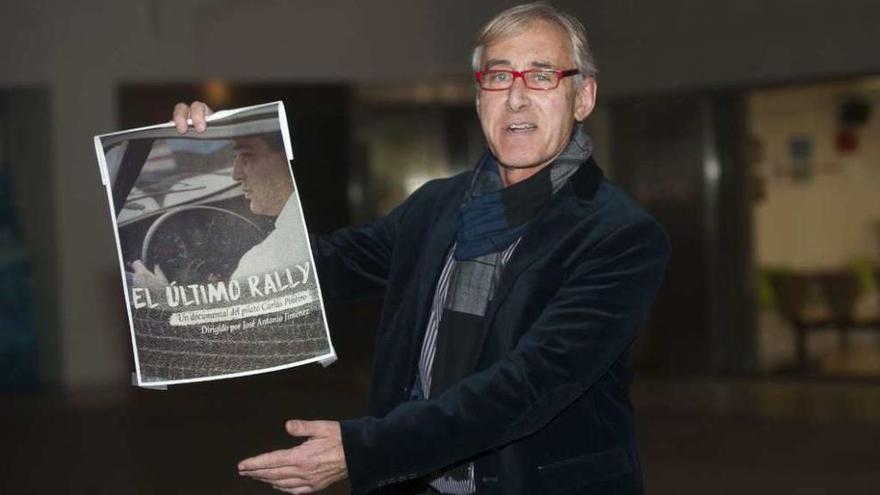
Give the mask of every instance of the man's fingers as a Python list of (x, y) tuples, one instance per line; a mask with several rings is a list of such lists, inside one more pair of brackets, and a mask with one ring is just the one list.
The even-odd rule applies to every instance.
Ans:
[(284, 450), (279, 450), (263, 454), (243, 460), (238, 465), (239, 472), (248, 471), (261, 470), (286, 466), (291, 464), (291, 448)]
[(336, 422), (328, 421), (309, 421), (294, 419), (288, 420), (285, 424), (285, 428), (289, 435), (296, 437), (303, 437), (326, 436), (333, 434)]
[(206, 118), (213, 112), (204, 102), (194, 101), (190, 106), (190, 117), (197, 132), (204, 132), (207, 125)]
[(325, 487), (322, 483), (318, 483), (298, 477), (292, 477), (275, 479), (262, 478), (248, 475), (256, 480), (264, 482), (271, 485), (273, 489), (287, 493), (301, 494), (302, 493), (312, 493)]
[(180, 102), (175, 105), (172, 119), (177, 131), (181, 134), (186, 133), (189, 126), (187, 121), (190, 119), (194, 128), (198, 132), (204, 132), (207, 126), (207, 117), (213, 113), (213, 110), (205, 103), (198, 101), (193, 101), (190, 105)]
[(280, 468), (261, 469), (250, 471), (240, 471), (240, 475), (249, 477), (259, 481), (267, 483), (273, 486), (277, 490), (289, 493), (311, 493), (323, 487), (321, 483), (306, 478), (307, 474), (302, 469), (289, 466), (279, 467)]
[(288, 434), (295, 437), (300, 437), (311, 436), (310, 430), (305, 421), (299, 420), (289, 420), (285, 422), (285, 428)]
[(187, 119), (188, 119), (190, 110), (189, 106), (181, 102), (174, 105), (173, 116), (173, 121), (177, 131), (181, 134), (185, 134), (188, 129)]
[(244, 471), (240, 471), (241, 475), (267, 482), (273, 483), (281, 480), (296, 479), (304, 481), (306, 475), (301, 468), (290, 466), (282, 466), (282, 467)]
[(306, 486), (302, 487), (290, 488), (286, 488), (273, 485), (273, 489), (284, 493), (288, 493), (296, 495), (313, 493), (317, 490), (314, 490), (310, 487)]
[(297, 478), (282, 479), (272, 484), (276, 489), (282, 489), (291, 493), (309, 493), (324, 488), (312, 482)]

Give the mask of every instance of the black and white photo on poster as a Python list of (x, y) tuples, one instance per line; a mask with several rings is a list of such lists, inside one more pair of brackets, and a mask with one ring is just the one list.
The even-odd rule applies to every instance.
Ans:
[(207, 131), (179, 134), (171, 123), (95, 136), (95, 146), (113, 220), (130, 325), (138, 386), (159, 386), (240, 376), (277, 370), (314, 362), (329, 363), (335, 359), (300, 203), (289, 161), (293, 159), (283, 104), (278, 102), (214, 113)]

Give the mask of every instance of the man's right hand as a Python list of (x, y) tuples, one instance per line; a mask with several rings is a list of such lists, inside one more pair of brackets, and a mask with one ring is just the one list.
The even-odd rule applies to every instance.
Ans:
[(131, 265), (132, 270), (131, 274), (133, 285), (136, 287), (146, 288), (154, 290), (163, 290), (170, 283), (158, 264), (154, 265), (154, 270), (150, 271), (141, 260), (135, 260)]
[(206, 118), (214, 112), (211, 109), (206, 103), (195, 101), (188, 105), (181, 102), (176, 104), (173, 111), (173, 121), (177, 130), (181, 134), (185, 134), (188, 129), (187, 119), (191, 119), (193, 125), (197, 133), (204, 132), (207, 125)]

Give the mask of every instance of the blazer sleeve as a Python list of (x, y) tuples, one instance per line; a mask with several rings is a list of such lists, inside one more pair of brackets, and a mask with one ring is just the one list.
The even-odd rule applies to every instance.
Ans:
[(310, 243), (324, 298), (329, 303), (342, 302), (379, 293), (386, 286), (396, 239), (400, 224), (413, 199), (411, 197), (393, 210), (386, 216), (368, 224), (340, 229), (328, 235), (310, 235)]
[(577, 259), (582, 260), (569, 274), (541, 314), (507, 357), (491, 366), (468, 377), (435, 399), (403, 403), (383, 418), (366, 417), (342, 422), (343, 442), (352, 488), (355, 493), (364, 493), (381, 486), (415, 478), (538, 431), (581, 395), (608, 370), (634, 339), (660, 284), (669, 252), (668, 238), (660, 226), (651, 219), (619, 228)]

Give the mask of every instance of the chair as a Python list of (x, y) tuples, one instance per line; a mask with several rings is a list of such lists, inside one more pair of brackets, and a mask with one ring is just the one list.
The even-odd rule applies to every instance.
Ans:
[(768, 274), (777, 308), (784, 319), (792, 325), (795, 330), (796, 367), (801, 370), (806, 369), (808, 364), (806, 343), (808, 330), (828, 327), (833, 322), (832, 313), (825, 300), (819, 279), (813, 274), (803, 272), (783, 271), (772, 271)]

